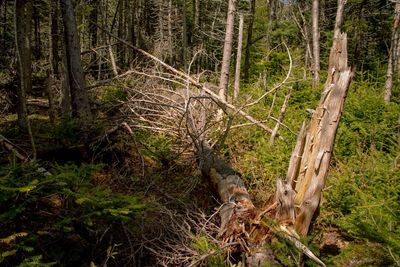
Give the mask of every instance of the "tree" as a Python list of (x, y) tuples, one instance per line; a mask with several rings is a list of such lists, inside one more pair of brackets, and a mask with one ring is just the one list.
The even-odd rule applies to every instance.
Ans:
[(219, 86), (219, 95), (223, 100), (227, 101), (227, 93), (229, 78), (230, 62), (232, 51), (232, 46), (234, 31), (234, 22), (236, 7), (236, 0), (229, 0), (227, 17), (226, 21), (225, 42), (224, 40), (223, 56), (221, 70)]
[(17, 110), (18, 116), (18, 124), (22, 129), (26, 129), (29, 127), (26, 103), (26, 93), (31, 91), (32, 87), (31, 53), (31, 29), (32, 7), (32, 1), (16, 0), (15, 3), (15, 38), (17, 62), (17, 72), (19, 80), (17, 93), (18, 97), (18, 106)]
[(247, 44), (245, 50), (245, 54), (244, 73), (244, 78), (245, 82), (249, 82), (250, 61), (250, 55), (252, 43), (253, 27), (255, 15), (255, 10), (256, 0), (251, 0), (250, 5), (250, 15), (248, 24), (247, 37)]
[(83, 126), (87, 126), (91, 122), (92, 118), (87, 92), (85, 86), (84, 76), (80, 54), (80, 46), (73, 6), (71, 0), (60, 0), (64, 29), (64, 37), (66, 56), (66, 67), (68, 75), (69, 85), (71, 97), (71, 103), (73, 115), (77, 116)]
[(312, 24), (313, 46), (313, 83), (316, 87), (319, 83), (320, 77), (319, 79), (320, 65), (320, 41), (319, 20), (319, 0), (313, 0), (312, 7)]
[(390, 102), (392, 94), (393, 82), (393, 74), (400, 56), (399, 53), (400, 41), (399, 43), (400, 33), (400, 2), (397, 0), (395, 7), (395, 15), (392, 33), (391, 44), (389, 52), (388, 64), (386, 78), (385, 86), (384, 97), (385, 102)]
[[(319, 206), (323, 189), (325, 184), (334, 144), (337, 131), (348, 89), (354, 73), (347, 63), (347, 35), (340, 33), (340, 29), (343, 19), (343, 13), (345, 0), (339, 0), (335, 28), (335, 36), (330, 55), (327, 81), (318, 106), (316, 110), (313, 114), (312, 119), (306, 130), (302, 130), (295, 149), (292, 154), (286, 180), (286, 184), (289, 188), (289, 192), (294, 187), (296, 194), (292, 193), (278, 196), (280, 203), (291, 203), (283, 207), (280, 213), (283, 218), (290, 218), (294, 223), (296, 230), (303, 236), (307, 235), (315, 213)], [(295, 207), (299, 207), (297, 212), (294, 212)], [(278, 193), (283, 191), (278, 189)], [(294, 199), (289, 199), (294, 195)], [(287, 210), (287, 206), (292, 207)]]
[(238, 39), (236, 61), (235, 75), (234, 88), (234, 92), (233, 99), (235, 99), (238, 97), (240, 88), (240, 78), (241, 60), (242, 50), (243, 30), (244, 18), (243, 14), (240, 14), (239, 29)]
[(14, 19), (15, 27), (15, 39), (17, 63), (17, 71), (19, 80), (17, 92), (18, 100), (18, 105), (17, 109), (18, 117), (18, 123), (21, 129), (26, 130), (28, 133), (32, 147), (33, 159), (36, 159), (36, 150), (28, 115), (26, 103), (26, 93), (31, 91), (32, 85), (31, 54), (31, 30), (32, 8), (32, 1), (15, 0), (15, 15)]

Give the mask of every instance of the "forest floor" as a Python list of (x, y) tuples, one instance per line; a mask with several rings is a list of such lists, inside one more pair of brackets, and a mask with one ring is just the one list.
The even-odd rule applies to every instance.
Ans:
[[(28, 97), (34, 100), (28, 106), (38, 160), (30, 162), (31, 146), (27, 133), (21, 132), (16, 125), (14, 99), (11, 94), (0, 117), (0, 134), (12, 148), (2, 145), (0, 152), (0, 250), (0, 266), (146, 266), (163, 265), (174, 266), (195, 263), (211, 266), (226, 265), (225, 256), (216, 239), (218, 220), (216, 214), (219, 204), (208, 184), (198, 170), (196, 160), (190, 147), (184, 150), (176, 149), (179, 143), (165, 135), (127, 127), (123, 116), (117, 111), (110, 112), (109, 106), (98, 103), (96, 110), (99, 119), (94, 122), (89, 134), (83, 132), (74, 120), (51, 124), (48, 118), (47, 99), (40, 94), (34, 93)], [(373, 85), (360, 82), (351, 90), (335, 150), (335, 156), (331, 166), (330, 176), (318, 218), (307, 243), (330, 266), (387, 266), (399, 263), (400, 239), (394, 234), (399, 233), (399, 167), (395, 163), (399, 145), (398, 104), (385, 105)], [(255, 203), (259, 206), (265, 205), (274, 195), (276, 177), (284, 175), (296, 136), (289, 132), (284, 132), (286, 140), (271, 146), (268, 136), (260, 130), (247, 128), (232, 131), (221, 153), (243, 176)], [(285, 123), (296, 130), (307, 115), (305, 109), (313, 106), (320, 95), (304, 86), (294, 93)], [(289, 244), (276, 242), (271, 245), (281, 266), (296, 266), (303, 257)], [(0, 90), (13, 88), (13, 82), (0, 86)], [(43, 86), (43, 82), (35, 81), (36, 88)], [(283, 99), (284, 95), (277, 97), (277, 103)], [(306, 261), (307, 265), (314, 266), (312, 262)], [(304, 102), (305, 94), (309, 102)]]

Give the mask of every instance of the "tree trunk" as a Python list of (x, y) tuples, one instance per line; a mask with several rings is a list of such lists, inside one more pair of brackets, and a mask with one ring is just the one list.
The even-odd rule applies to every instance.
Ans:
[[(118, 23), (117, 34), (119, 38), (124, 39), (125, 39), (124, 32), (125, 25), (124, 24), (124, 5), (125, 1), (120, 1), (120, 3), (118, 6)], [(121, 68), (123, 68), (124, 64), (125, 52), (125, 48), (123, 44), (119, 43), (117, 44), (116, 57), (116, 61)]]
[(182, 13), (183, 19), (182, 24), (183, 22), (182, 37), (182, 53), (183, 57), (182, 57), (184, 69), (186, 70), (187, 68), (187, 52), (188, 48), (187, 33), (187, 19), (186, 4), (186, 0), (183, 0)]
[(240, 81), (241, 61), (242, 50), (243, 30), (244, 18), (243, 14), (240, 14), (239, 28), (238, 41), (237, 47), (236, 62), (235, 75), (234, 88), (234, 92), (233, 99), (235, 99), (238, 97), (240, 88)]
[(250, 10), (250, 14), (248, 27), (247, 38), (247, 43), (245, 53), (244, 73), (244, 79), (247, 84), (249, 81), (250, 65), (251, 49), (252, 43), (253, 27), (255, 14), (255, 10), (256, 0), (251, 0), (250, 5), (251, 5)]
[(395, 66), (397, 65), (399, 54), (398, 56), (398, 52), (400, 49), (400, 44), (399, 40), (400, 36), (400, 30), (399, 26), (400, 22), (400, 2), (396, 2), (395, 11), (395, 17), (393, 27), (391, 42), (391, 44), (389, 52), (388, 64), (386, 78), (384, 96), (384, 101), (386, 102), (390, 102), (392, 94), (393, 82), (393, 75), (395, 71)]
[(292, 88), (293, 87), (289, 87), (289, 89), (284, 101), (284, 102), (281, 108), (279, 117), (271, 135), (270, 139), (270, 143), (273, 144), (274, 144), (276, 137), (278, 133), (279, 128), (282, 123), (284, 119), (287, 107), (291, 96)]
[(234, 31), (234, 22), (236, 6), (236, 0), (229, 0), (228, 10), (226, 24), (225, 40), (224, 42), (223, 55), (221, 71), (219, 86), (219, 95), (222, 100), (227, 101), (227, 93), (229, 78), (230, 62), (232, 51), (232, 46)]
[(192, 0), (194, 1), (193, 6), (194, 11), (193, 13), (194, 17), (193, 22), (194, 20), (194, 30), (198, 29), (200, 26), (200, 0)]
[[(91, 48), (95, 48), (97, 46), (98, 40), (97, 28), (96, 24), (98, 23), (98, 18), (99, 0), (91, 0), (90, 4), (92, 9), (90, 12), (89, 17), (89, 26), (90, 40), (90, 44)], [(90, 70), (92, 77), (97, 77), (95, 75), (98, 69), (97, 62), (97, 53), (92, 53), (91, 55)]]
[[(341, 35), (341, 29), (340, 31), (343, 22), (344, 10), (345, 2), (346, 4), (347, 0), (338, 0), (338, 4), (336, 16), (335, 22), (334, 33), (334, 37), (333, 35), (334, 40), (339, 37), (340, 33)], [(335, 40), (334, 43), (335, 45)], [(333, 47), (332, 48), (333, 50)]]
[(50, 36), (51, 36), (50, 40), (49, 61), (50, 65), (48, 79), (47, 92), (49, 103), (49, 117), (52, 124), (54, 125), (56, 121), (57, 114), (56, 109), (55, 98), (56, 94), (53, 88), (56, 80), (59, 79), (59, 69), (58, 65), (60, 60), (59, 57), (59, 41), (58, 37), (59, 33), (58, 24), (58, 9), (56, 1), (50, 1), (49, 5), (50, 25)]
[(313, 45), (313, 84), (316, 88), (319, 84), (319, 80), (320, 80), (319, 74), (320, 70), (320, 41), (319, 20), (319, 0), (313, 0), (312, 9), (312, 23)]
[(18, 97), (18, 104), (17, 108), (18, 118), (18, 124), (21, 129), (27, 129), (28, 125), (26, 102), (26, 93), (32, 91), (32, 86), (31, 82), (32, 78), (31, 63), (31, 21), (32, 1), (16, 0), (15, 3), (15, 36), (17, 64), (17, 73), (19, 80), (17, 93)]
[(80, 54), (80, 46), (73, 6), (71, 0), (60, 0), (64, 29), (64, 33), (66, 53), (66, 64), (70, 85), (71, 103), (73, 115), (76, 115), (80, 120), (82, 126), (86, 126), (91, 122), (92, 118), (89, 102), (85, 85), (84, 76)]
[(52, 72), (56, 78), (60, 74), (59, 70), (59, 66), (58, 66), (60, 61), (59, 52), (59, 36), (58, 15), (58, 9), (57, 2), (55, 1), (50, 1), (50, 12), (49, 10), (50, 16), (50, 35), (51, 33), (50, 44), (51, 47), (50, 52), (50, 61)]
[(28, 113), (26, 103), (26, 92), (30, 91), (32, 86), (31, 81), (31, 47), (30, 49), (31, 44), (30, 40), (31, 36), (32, 3), (31, 1), (19, 0), (15, 0), (15, 18), (14, 16), (15, 34), (16, 53), (17, 61), (17, 72), (19, 80), (17, 92), (18, 100), (18, 105), (17, 109), (18, 117), (18, 124), (20, 128), (27, 131), (30, 139), (34, 161), (36, 158), (36, 150), (31, 127), (28, 116)]
[(294, 199), (294, 205), (299, 207), (295, 223), (296, 230), (303, 236), (307, 235), (313, 216), (319, 205), (323, 188), (324, 187), (333, 150), (334, 143), (346, 96), (353, 74), (351, 69), (347, 63), (347, 38), (346, 34), (339, 34), (334, 43), (335, 49), (331, 50), (329, 65), (328, 76), (320, 102), (316, 110), (308, 127), (305, 138), (300, 140), (305, 145), (297, 145), (300, 147), (304, 146), (303, 151), (299, 151), (301, 156), (301, 162), (298, 162), (298, 158), (292, 158), (290, 165), (291, 172), (295, 169), (299, 170), (294, 177), (290, 174), (290, 184), (295, 182), (295, 188), (297, 193)]
[(33, 5), (33, 12), (34, 30), (34, 41), (35, 39), (34, 53), (33, 53), (36, 60), (40, 60), (41, 56), (41, 49), (40, 22), (40, 13), (36, 5)]
[(62, 73), (61, 80), (61, 90), (60, 101), (61, 115), (64, 120), (69, 120), (71, 117), (71, 102), (70, 87), (67, 59), (65, 43), (62, 47), (62, 62), (63, 60), (61, 75)]

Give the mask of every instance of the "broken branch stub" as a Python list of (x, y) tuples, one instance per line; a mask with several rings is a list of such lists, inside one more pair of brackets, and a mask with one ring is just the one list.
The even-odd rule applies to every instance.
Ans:
[(323, 188), (325, 184), (334, 145), (336, 135), (344, 104), (348, 89), (354, 73), (347, 63), (347, 35), (343, 32), (335, 40), (331, 52), (328, 72), (328, 76), (320, 102), (312, 117), (311, 121), (306, 131), (305, 138), (303, 134), (300, 134), (297, 142), (296, 148), (290, 162), (287, 179), (288, 185), (292, 185), (297, 193), (294, 198), (294, 206), (298, 207), (295, 222), (295, 228), (302, 236), (307, 235), (313, 216), (319, 205)]

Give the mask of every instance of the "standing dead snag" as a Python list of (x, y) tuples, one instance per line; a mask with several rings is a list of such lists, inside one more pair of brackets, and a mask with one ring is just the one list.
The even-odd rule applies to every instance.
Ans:
[[(320, 102), (304, 135), (300, 133), (297, 143), (295, 155), (291, 157), (286, 185), (291, 188), (295, 188), (294, 206), (298, 207), (295, 220), (295, 228), (303, 236), (307, 234), (314, 214), (320, 203), (322, 191), (325, 184), (336, 135), (347, 92), (353, 75), (352, 69), (348, 66), (347, 59), (347, 34), (341, 33), (334, 41), (330, 56), (328, 76)], [(282, 195), (277, 198), (284, 199)]]

